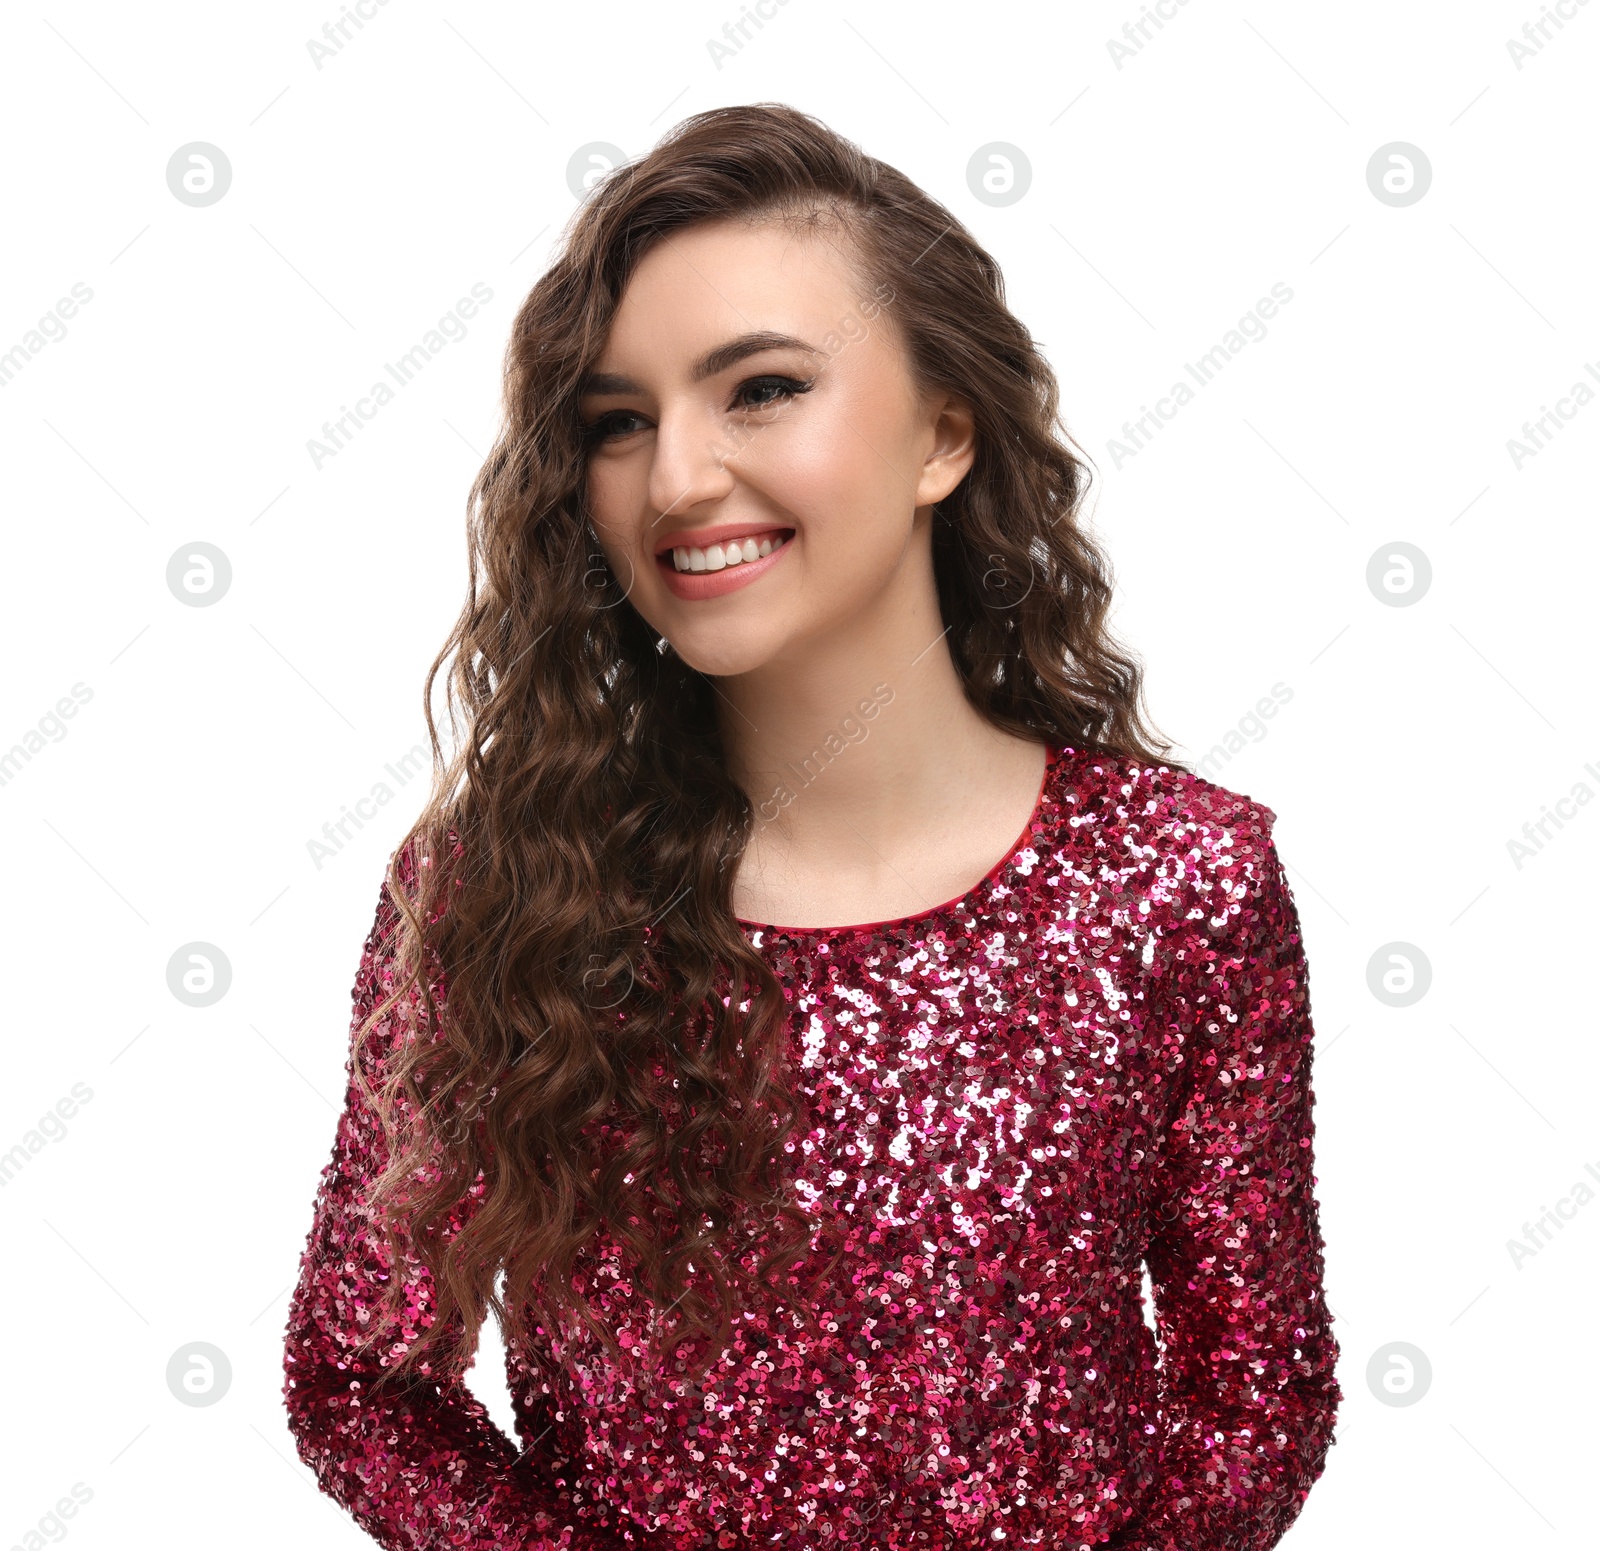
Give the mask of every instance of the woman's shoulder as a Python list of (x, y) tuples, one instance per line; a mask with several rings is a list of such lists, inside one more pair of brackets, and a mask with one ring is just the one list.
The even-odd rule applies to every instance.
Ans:
[(1121, 850), (1133, 847), (1154, 857), (1195, 854), (1195, 860), (1225, 852), (1235, 858), (1242, 850), (1264, 857), (1271, 848), (1276, 812), (1263, 802), (1175, 765), (1119, 752), (1067, 746), (1058, 750), (1045, 788), (1060, 843), (1070, 846), (1075, 837)]

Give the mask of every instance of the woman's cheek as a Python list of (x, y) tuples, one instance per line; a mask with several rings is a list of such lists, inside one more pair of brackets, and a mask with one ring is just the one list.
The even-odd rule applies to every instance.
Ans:
[(794, 514), (802, 522), (835, 520), (849, 515), (852, 509), (861, 505), (864, 492), (871, 487), (874, 475), (863, 465), (866, 458), (876, 461), (870, 448), (846, 423), (806, 428), (770, 445), (761, 461), (761, 476), (767, 498), (775, 505)]
[(589, 475), (587, 504), (591, 522), (609, 560), (615, 565), (618, 557), (632, 549), (633, 534), (627, 514), (630, 510), (625, 474), (619, 468), (595, 473)]

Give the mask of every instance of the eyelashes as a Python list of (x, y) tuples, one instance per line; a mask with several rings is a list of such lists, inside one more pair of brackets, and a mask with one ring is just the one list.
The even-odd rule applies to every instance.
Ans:
[(736, 398), (751, 389), (770, 386), (778, 389), (778, 396), (747, 407), (762, 408), (787, 399), (792, 399), (810, 390), (814, 383), (782, 376), (769, 375), (750, 379), (740, 385), (735, 394)]
[[(744, 380), (735, 390), (730, 408), (761, 410), (797, 398), (812, 389), (815, 380), (803, 380), (781, 375), (768, 374)], [(591, 446), (632, 432), (618, 423), (644, 418), (634, 411), (619, 410), (608, 412), (582, 428), (583, 442)], [(752, 402), (746, 395), (771, 390), (771, 395)]]

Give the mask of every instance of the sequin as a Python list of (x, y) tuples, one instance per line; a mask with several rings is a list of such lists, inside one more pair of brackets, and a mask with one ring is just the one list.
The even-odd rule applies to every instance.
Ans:
[[(792, 1155), (797, 1196), (848, 1245), (821, 1307), (748, 1306), (723, 1360), (695, 1385), (642, 1359), (648, 1311), (602, 1246), (589, 1295), (625, 1341), (622, 1361), (581, 1343), (507, 1354), (519, 1449), (454, 1375), (371, 1403), (349, 1350), (391, 1269), (369, 1226), (364, 1191), (384, 1160), (381, 1130), (352, 1087), (320, 1188), (287, 1328), (285, 1400), (301, 1459), (385, 1548), (841, 1547), (929, 1551), (996, 1545), (1131, 1551), (1261, 1551), (1278, 1543), (1322, 1471), (1339, 1403), (1312, 1168), (1311, 1011), (1299, 919), (1272, 837), (1272, 810), (1191, 774), (1071, 747), (1054, 752), (1028, 834), (1008, 859), (962, 898), (903, 920), (844, 929), (743, 925), (790, 995), (792, 1085), (809, 1108)], [(360, 963), (353, 1028), (387, 984), (394, 908), (383, 898)], [(403, 1267), (414, 1330), (432, 1319), (428, 1273)], [(1142, 1263), (1150, 1267), (1156, 1332), (1143, 1317)]]

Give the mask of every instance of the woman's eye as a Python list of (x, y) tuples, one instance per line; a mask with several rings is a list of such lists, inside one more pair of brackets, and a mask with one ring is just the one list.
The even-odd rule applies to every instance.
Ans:
[[(763, 409), (810, 391), (814, 383), (780, 376), (764, 376), (746, 380), (735, 391), (731, 408)], [(627, 423), (641, 421), (644, 417), (633, 411), (618, 410), (604, 414), (582, 428), (585, 443), (592, 446), (631, 433), (639, 427)]]
[(636, 413), (629, 411), (613, 411), (598, 418), (593, 422), (584, 427), (584, 439), (586, 443), (595, 444), (609, 439), (613, 436), (629, 434), (632, 428), (618, 425), (618, 421), (636, 420), (640, 418)]
[[(765, 376), (751, 379), (740, 385), (735, 394), (735, 403), (748, 408), (764, 408), (785, 399), (790, 399), (810, 390), (812, 384), (781, 376)], [(753, 400), (749, 398), (751, 394), (758, 395)]]

